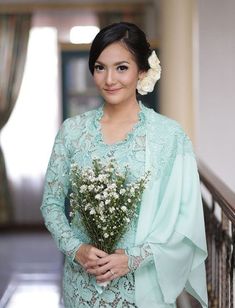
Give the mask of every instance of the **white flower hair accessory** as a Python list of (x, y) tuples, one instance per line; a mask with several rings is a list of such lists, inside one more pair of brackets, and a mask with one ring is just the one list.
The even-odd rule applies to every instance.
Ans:
[(153, 50), (151, 54), (148, 59), (148, 61), (150, 68), (146, 73), (146, 74), (143, 78), (138, 80), (137, 85), (137, 89), (138, 93), (142, 95), (146, 95), (148, 92), (152, 92), (154, 88), (156, 82), (160, 79), (161, 73), (161, 69), (160, 62), (154, 50)]

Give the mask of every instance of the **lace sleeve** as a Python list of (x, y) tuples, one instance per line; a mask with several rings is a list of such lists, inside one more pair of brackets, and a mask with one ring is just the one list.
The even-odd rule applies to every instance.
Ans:
[(44, 218), (46, 227), (51, 233), (56, 242), (57, 245), (60, 250), (69, 257), (70, 261), (73, 261), (77, 250), (82, 243), (75, 235), (71, 228), (65, 213), (65, 200), (69, 186), (69, 179), (70, 159), (66, 143), (67, 141), (65, 133), (65, 124), (63, 124), (56, 137), (54, 145), (48, 166), (46, 176), (45, 183), (42, 206), (41, 207), (41, 211)]
[(125, 251), (129, 258), (128, 261), (128, 266), (131, 272), (133, 272), (139, 268), (148, 264), (148, 263), (153, 261), (153, 252), (152, 254), (151, 247), (147, 244), (143, 244), (143, 245), (132, 247), (125, 250)]

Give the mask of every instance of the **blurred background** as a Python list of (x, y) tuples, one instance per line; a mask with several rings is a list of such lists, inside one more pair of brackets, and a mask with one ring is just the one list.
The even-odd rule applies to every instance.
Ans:
[[(213, 226), (219, 226), (224, 233), (223, 214), (225, 210), (230, 228), (228, 232), (230, 239), (226, 244), (219, 234), (220, 244), (229, 247), (228, 258), (230, 269), (234, 264), (233, 239), (234, 231), (233, 224), (235, 204), (234, 158), (235, 154), (235, 93), (234, 88), (235, 56), (235, 2), (231, 0), (133, 0), (75, 0), (71, 1), (15, 0), (0, 0), (0, 256), (0, 307), (59, 307), (62, 303), (60, 296), (61, 277), (63, 258), (45, 229), (40, 211), (45, 173), (56, 132), (64, 119), (96, 107), (102, 102), (95, 88), (87, 66), (90, 43), (99, 29), (113, 22), (125, 21), (134, 22), (144, 30), (152, 47), (156, 50), (161, 62), (162, 76), (154, 92), (139, 99), (151, 108), (176, 120), (182, 125), (192, 140), (198, 161), (203, 193), (210, 212), (215, 215), (216, 223), (207, 231), (213, 237)], [(221, 295), (222, 289), (212, 284), (209, 291), (213, 300)], [(191, 307), (192, 303), (184, 297), (178, 304), (183, 307)], [(209, 263), (208, 268), (208, 281), (213, 281)], [(232, 293), (231, 276), (231, 269), (227, 276)], [(224, 205), (219, 204), (221, 200), (226, 201)], [(216, 279), (221, 276), (218, 271)]]

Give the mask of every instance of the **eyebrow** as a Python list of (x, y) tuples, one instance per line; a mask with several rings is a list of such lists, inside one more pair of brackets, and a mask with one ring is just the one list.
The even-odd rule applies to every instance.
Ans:
[[(124, 60), (125, 61), (121, 61), (114, 63), (115, 66), (126, 63), (129, 64), (129, 62)], [(94, 62), (105, 66), (105, 64), (100, 61), (98, 61)]]

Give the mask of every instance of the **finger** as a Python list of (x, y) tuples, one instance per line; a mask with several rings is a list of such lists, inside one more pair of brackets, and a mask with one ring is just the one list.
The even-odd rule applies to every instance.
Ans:
[(115, 250), (115, 253), (118, 254), (124, 254), (125, 252), (125, 250), (123, 249), (119, 249)]
[(84, 264), (84, 268), (88, 273), (98, 276), (96, 275), (101, 275), (107, 272), (110, 268), (110, 265), (112, 264), (106, 263), (103, 265), (98, 265), (98, 264), (100, 261), (100, 259), (96, 259), (98, 260), (88, 261)]
[(90, 268), (86, 269), (86, 272), (95, 276), (99, 276), (104, 274), (108, 271), (107, 270), (101, 269), (98, 267), (94, 268)]
[(112, 271), (107, 271), (106, 273), (102, 275), (96, 276), (96, 280), (99, 284), (99, 282), (103, 282), (112, 280), (114, 275), (110, 272)]
[(98, 260), (97, 261), (97, 265), (101, 266), (107, 264), (112, 259), (113, 255), (108, 255), (108, 256), (101, 258)]
[(99, 249), (94, 247), (94, 250), (93, 251), (96, 256), (100, 258), (102, 258), (107, 256), (109, 255), (105, 252)]
[(97, 258), (94, 260), (90, 260), (85, 263), (85, 267), (86, 269), (91, 268), (99, 267), (98, 261), (99, 263), (100, 259), (101, 258)]
[(110, 264), (108, 263), (109, 264), (104, 264), (106, 265), (99, 267), (101, 266), (94, 268), (87, 268), (87, 272), (96, 276), (97, 276), (107, 273), (110, 269)]
[(87, 274), (88, 273), (96, 276), (97, 274), (98, 268), (89, 268), (87, 269), (86, 270)]

